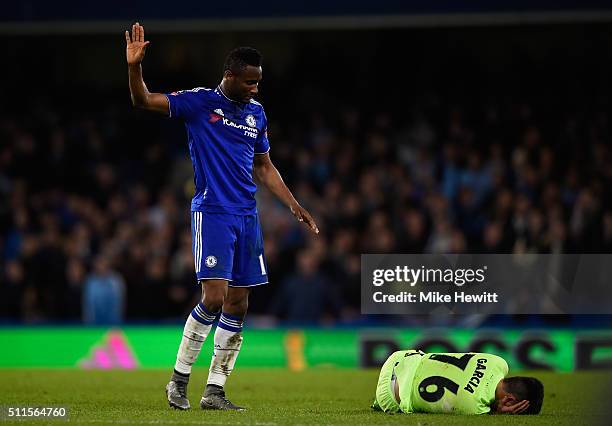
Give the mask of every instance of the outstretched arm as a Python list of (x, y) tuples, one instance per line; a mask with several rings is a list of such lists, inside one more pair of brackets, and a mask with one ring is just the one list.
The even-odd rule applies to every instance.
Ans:
[(169, 115), (169, 105), (167, 97), (163, 94), (149, 92), (143, 79), (141, 63), (144, 58), (146, 49), (150, 42), (144, 40), (144, 27), (137, 22), (132, 27), (132, 35), (127, 31), (125, 32), (126, 44), (126, 57), (128, 65), (129, 85), (131, 94), (132, 104), (136, 107)]
[(306, 223), (313, 233), (319, 234), (319, 230), (314, 220), (308, 211), (301, 206), (294, 197), (284, 182), (278, 171), (271, 161), (268, 153), (263, 154), (256, 154), (254, 160), (254, 171), (257, 178), (263, 184), (289, 208), (298, 221)]

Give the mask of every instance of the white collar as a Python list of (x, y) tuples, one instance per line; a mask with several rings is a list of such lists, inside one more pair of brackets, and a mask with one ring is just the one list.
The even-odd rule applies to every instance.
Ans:
[(242, 102), (240, 102), (229, 98), (223, 91), (220, 85), (220, 83), (217, 87), (217, 91), (222, 94), (222, 96), (228, 100), (228, 101), (239, 104), (245, 104)]

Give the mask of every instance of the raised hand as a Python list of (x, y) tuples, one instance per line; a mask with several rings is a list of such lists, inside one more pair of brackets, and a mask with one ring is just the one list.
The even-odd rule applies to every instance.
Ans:
[(144, 35), (144, 27), (137, 22), (132, 27), (132, 32), (131, 37), (128, 31), (125, 32), (126, 44), (126, 56), (128, 65), (136, 65), (141, 63), (145, 55), (146, 48), (150, 42), (145, 40)]

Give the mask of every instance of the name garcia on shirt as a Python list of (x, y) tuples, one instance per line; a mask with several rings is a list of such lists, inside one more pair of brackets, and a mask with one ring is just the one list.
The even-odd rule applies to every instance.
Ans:
[(476, 367), (470, 379), (464, 388), (468, 392), (473, 394), (480, 383), (480, 379), (484, 376), (484, 371), (487, 367), (486, 368), (487, 359), (483, 358), (479, 358), (477, 361)]

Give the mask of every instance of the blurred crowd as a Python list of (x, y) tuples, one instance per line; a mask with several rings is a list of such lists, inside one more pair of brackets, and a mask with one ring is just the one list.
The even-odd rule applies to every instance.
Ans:
[[(321, 233), (315, 237), (263, 188), (257, 194), (271, 284), (253, 290), (249, 314), (261, 320), (333, 324), (358, 318), (360, 302), (360, 253), (555, 253), (612, 252), (612, 166), (610, 110), (550, 117), (525, 100), (512, 99), (475, 109), (433, 97), (399, 111), (366, 111), (353, 104), (334, 114), (313, 113), (310, 117), (275, 121), (274, 113), (268, 110), (272, 159), (296, 197), (317, 219)], [(184, 131), (179, 124), (129, 110), (119, 111), (110, 103), (99, 111), (72, 113), (56, 109), (49, 101), (37, 101), (26, 114), (0, 116), (0, 319), (12, 321), (81, 321), (95, 323), (180, 320), (191, 310), (201, 293), (195, 282), (191, 244), (189, 201), (194, 187)]]

